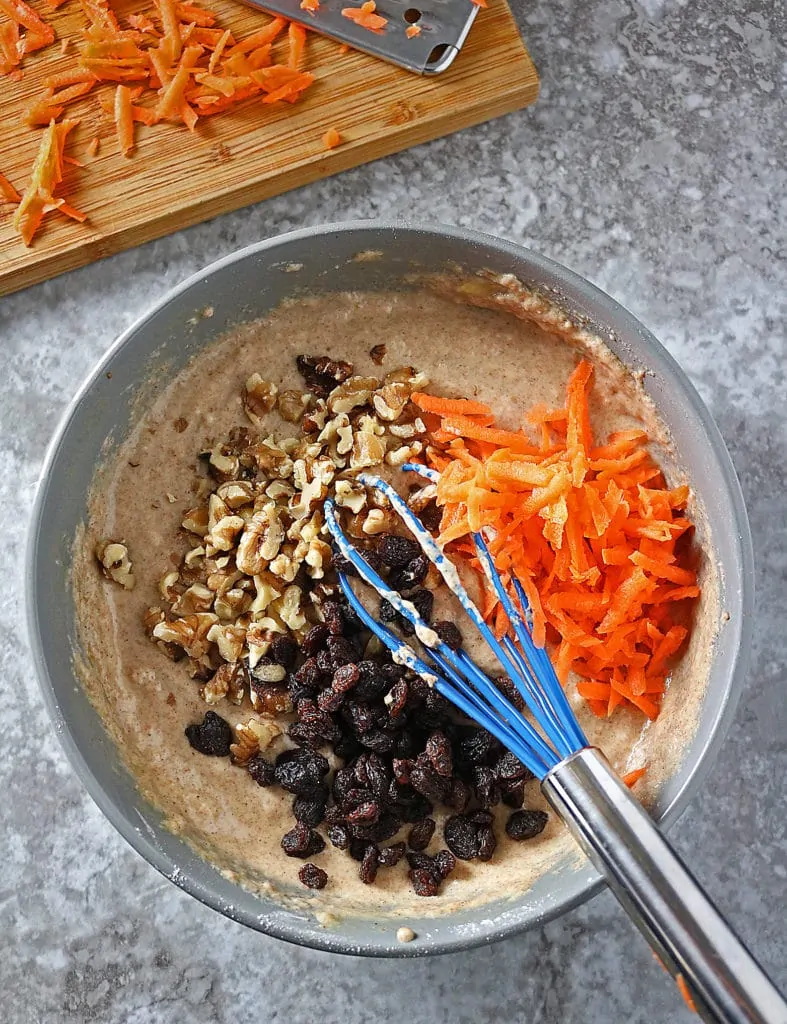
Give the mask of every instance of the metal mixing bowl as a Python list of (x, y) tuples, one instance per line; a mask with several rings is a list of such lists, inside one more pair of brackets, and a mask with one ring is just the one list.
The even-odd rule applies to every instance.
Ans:
[[(401, 288), (414, 263), (432, 273), (457, 263), (471, 272), (486, 269), (511, 275), (556, 295), (564, 308), (588, 320), (626, 364), (646, 369), (645, 386), (674, 437), (678, 454), (708, 515), (722, 587), (721, 605), (730, 615), (715, 644), (706, 696), (696, 735), (686, 750), (682, 765), (663, 790), (654, 812), (664, 827), (676, 819), (698, 789), (725, 735), (743, 685), (744, 663), (750, 639), (753, 587), (751, 539), (740, 489), (721, 436), (692, 385), (667, 352), (637, 320), (606, 295), (564, 267), (517, 245), (461, 229), (429, 229), (365, 222), (305, 229), (254, 245), (217, 262), (178, 286), (126, 332), (97, 366), (66, 413), (47, 454), (32, 520), (28, 556), (28, 606), (30, 638), (45, 702), (69, 758), (94, 800), (127, 841), (164, 875), (209, 906), (260, 931), (315, 948), (376, 956), (407, 956), (440, 953), (489, 942), (554, 917), (597, 893), (602, 883), (589, 865), (579, 869), (557, 865), (521, 897), (439, 918), (407, 919), (419, 936), (417, 943), (397, 944), (391, 923), (351, 917), (324, 929), (310, 915), (291, 912), (234, 884), (163, 826), (161, 814), (141, 796), (74, 673), (70, 654), (78, 646), (69, 576), (72, 538), (86, 514), (86, 497), (107, 439), (122, 440), (139, 408), (134, 396), (155, 369), (174, 374), (189, 358), (234, 324), (260, 317), (286, 297), (302, 292)], [(380, 251), (377, 260), (357, 260), (358, 253)], [(214, 311), (210, 318), (199, 317), (207, 306)]]

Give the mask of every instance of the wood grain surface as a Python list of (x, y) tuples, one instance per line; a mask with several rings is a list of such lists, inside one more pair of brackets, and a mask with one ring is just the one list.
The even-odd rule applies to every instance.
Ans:
[[(337, 43), (310, 33), (306, 65), (319, 79), (298, 105), (265, 106), (252, 100), (230, 112), (200, 120), (195, 134), (178, 125), (136, 126), (137, 149), (129, 159), (120, 156), (111, 118), (101, 110), (96, 94), (113, 95), (109, 84), (67, 109), (82, 120), (71, 136), (67, 152), (85, 162), (84, 168), (69, 167), (62, 193), (89, 217), (83, 225), (49, 213), (31, 248), (27, 250), (10, 226), (12, 206), (0, 206), (0, 296), (138, 244), (366, 162), (526, 106), (537, 98), (539, 79), (504, 0), (491, 0), (490, 8), (481, 12), (460, 55), (448, 71), (432, 78), (421, 77), (354, 51), (342, 53)], [(0, 171), (21, 191), (26, 187), (41, 133), (20, 123), (21, 110), (42, 91), (42, 78), (75, 66), (74, 46), (63, 56), (58, 43), (24, 61), (24, 78), (18, 84), (0, 77)], [(267, 16), (227, 0), (208, 4), (238, 38), (256, 29)], [(84, 22), (78, 5), (69, 1), (56, 12), (45, 15), (61, 38), (76, 35)], [(321, 138), (330, 126), (341, 132), (344, 144), (327, 152)], [(88, 141), (97, 134), (102, 142), (95, 158), (87, 154)]]

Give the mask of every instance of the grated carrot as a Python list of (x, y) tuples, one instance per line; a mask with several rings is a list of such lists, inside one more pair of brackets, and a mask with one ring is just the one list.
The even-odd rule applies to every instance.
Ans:
[(57, 209), (75, 219), (85, 219), (85, 215), (67, 205), (62, 198), (55, 197), (55, 191), (63, 179), (63, 161), (66, 138), (78, 122), (74, 120), (67, 120), (59, 124), (52, 121), (42, 135), (38, 152), (33, 165), (30, 182), (21, 199), (12, 219), (12, 226), (20, 235), (25, 245), (29, 246), (46, 212)]
[(359, 9), (350, 7), (342, 8), (341, 12), (342, 16), (352, 21), (361, 27), (374, 32), (379, 32), (383, 30), (388, 23), (387, 19), (376, 13), (376, 5), (375, 0), (366, 0)]
[(408, 26), (405, 30), (405, 34), (408, 39), (414, 38), (420, 35), (422, 30), (418, 24), (413, 24)]
[(332, 128), (322, 136), (322, 140), (326, 149), (332, 149), (341, 144), (342, 138), (339, 132), (334, 128)]
[(288, 38), (289, 54), (288, 61), (289, 67), (293, 70), (298, 70), (304, 50), (306, 37), (306, 30), (300, 25), (292, 21), (288, 28)]
[(114, 110), (114, 116), (120, 150), (123, 156), (129, 156), (134, 148), (134, 135), (131, 93), (130, 89), (126, 86), (118, 84), (115, 91)]
[(0, 198), (8, 202), (19, 203), (23, 197), (20, 194), (7, 178), (0, 173)]
[[(578, 677), (577, 691), (595, 714), (606, 718), (622, 705), (635, 708), (651, 719), (656, 718), (667, 683), (671, 659), (681, 651), (689, 630), (674, 619), (676, 604), (699, 596), (695, 575), (677, 541), (692, 525), (678, 514), (690, 497), (687, 486), (669, 489), (647, 448), (648, 438), (643, 430), (618, 432), (598, 447), (594, 442), (589, 414), (593, 375), (592, 364), (582, 360), (568, 381), (564, 410), (532, 409), (524, 419), (541, 434), (535, 445), (527, 433), (496, 428), (488, 407), (472, 400), (414, 393), (412, 399), (429, 421), (428, 462), (442, 473), (437, 488), (437, 502), (442, 511), (439, 538), (441, 545), (466, 543), (470, 534), (489, 527), (490, 550), (503, 577), (517, 576), (529, 601), (536, 645), (554, 644), (556, 672), (564, 685), (572, 672)], [(498, 632), (507, 627), (495, 595), (490, 596), (484, 615)]]
[(319, 9), (320, 5), (319, 0), (301, 0), (300, 4), (300, 8), (307, 11), (311, 13), (316, 13)]

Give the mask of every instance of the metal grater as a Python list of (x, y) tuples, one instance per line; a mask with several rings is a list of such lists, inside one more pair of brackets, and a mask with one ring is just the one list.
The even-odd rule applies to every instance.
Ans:
[[(340, 14), (343, 7), (360, 5), (359, 0), (320, 0), (319, 10), (313, 14), (301, 9), (298, 0), (267, 0), (263, 4), (252, 0), (243, 0), (248, 4), (274, 13), (348, 45), (419, 74), (434, 75), (441, 73), (451, 65), (463, 45), (479, 9), (471, 0), (378, 0), (377, 11), (389, 20), (385, 28), (379, 33), (360, 27)], [(404, 30), (416, 23), (421, 30), (419, 35), (408, 39)]]

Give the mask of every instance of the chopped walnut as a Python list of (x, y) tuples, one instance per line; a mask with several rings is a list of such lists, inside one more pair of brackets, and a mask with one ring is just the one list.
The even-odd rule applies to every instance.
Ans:
[(277, 405), (279, 413), (284, 420), (291, 423), (296, 423), (300, 422), (310, 402), (310, 396), (303, 392), (295, 390), (287, 390), (280, 393), (278, 397)]
[(209, 465), (212, 475), (216, 477), (219, 481), (228, 481), (236, 478), (240, 467), (238, 456), (224, 454), (219, 446), (211, 451), (209, 459)]
[(252, 595), (243, 590), (238, 588), (233, 588), (216, 597), (213, 606), (213, 610), (223, 622), (232, 621), (250, 610), (252, 603)]
[(365, 488), (353, 480), (345, 479), (336, 482), (335, 489), (335, 498), (337, 506), (347, 508), (356, 514), (360, 512), (366, 504), (367, 498), (367, 493)]
[(239, 723), (235, 727), (236, 742), (230, 746), (230, 754), (232, 762), (237, 765), (243, 766), (262, 749), (268, 748), (281, 733), (282, 731), (276, 723), (268, 719), (261, 720), (252, 718), (245, 723)]
[(152, 635), (155, 626), (160, 622), (164, 622), (166, 617), (163, 610), (157, 607), (149, 607), (143, 615), (143, 625), (147, 633)]
[(254, 425), (259, 427), (264, 416), (272, 410), (276, 402), (278, 389), (275, 384), (264, 380), (259, 374), (255, 373), (247, 379), (243, 394), (243, 407), (249, 419)]
[(305, 555), (304, 560), (307, 566), (308, 575), (313, 579), (322, 579), (324, 576), (325, 568), (330, 565), (331, 559), (331, 550), (330, 545), (323, 541), (318, 539), (314, 539), (309, 542), (308, 550)]
[(374, 395), (373, 402), (375, 411), (379, 417), (387, 422), (393, 422), (400, 417), (409, 399), (410, 389), (406, 383), (389, 383)]
[(175, 644), (183, 648), (190, 657), (198, 660), (209, 651), (210, 645), (208, 634), (214, 625), (218, 623), (217, 616), (211, 613), (204, 612), (191, 615), (184, 618), (159, 622), (153, 629), (153, 635), (156, 639)]
[(207, 704), (214, 706), (222, 701), (227, 694), (229, 689), (229, 676), (233, 670), (233, 666), (224, 663), (216, 672), (200, 689), (200, 695)]
[(293, 632), (303, 629), (306, 624), (306, 620), (302, 610), (302, 589), (294, 584), (286, 588), (282, 597), (275, 603), (274, 608), (285, 625)]
[(383, 461), (386, 450), (385, 440), (377, 434), (374, 423), (371, 417), (362, 417), (359, 423), (360, 428), (353, 435), (353, 447), (350, 459), (350, 468), (357, 470), (374, 466), (379, 464)]
[(174, 570), (165, 574), (160, 580), (158, 586), (159, 591), (163, 599), (171, 603), (178, 599), (179, 593), (176, 587), (180, 579), (180, 573)]
[(363, 532), (368, 535), (376, 535), (390, 530), (394, 524), (392, 516), (381, 509), (371, 509), (364, 520), (362, 528)]
[(100, 543), (96, 550), (96, 555), (100, 563), (104, 575), (120, 585), (127, 590), (133, 590), (136, 581), (132, 569), (132, 564), (127, 545), (114, 541), (108, 541)]
[(184, 566), (188, 569), (195, 569), (204, 567), (205, 550), (204, 546), (198, 546), (188, 551), (183, 559)]
[(354, 408), (368, 404), (374, 391), (381, 385), (377, 378), (369, 377), (353, 376), (332, 391), (327, 400), (327, 406), (332, 414), (348, 413)]
[(274, 600), (281, 596), (281, 591), (277, 589), (274, 583), (260, 575), (255, 575), (254, 580), (256, 591), (256, 596), (252, 602), (249, 609), (253, 617), (263, 614)]
[(241, 571), (252, 577), (261, 573), (278, 553), (284, 538), (284, 530), (277, 508), (273, 502), (268, 502), (262, 509), (254, 513), (250, 521), (245, 524), (236, 555), (236, 564)]
[(181, 525), (187, 531), (203, 538), (208, 531), (208, 509), (205, 507), (198, 507), (188, 511), (185, 515)]
[(207, 639), (216, 643), (219, 653), (223, 660), (232, 664), (238, 661), (242, 655), (246, 632), (246, 627), (216, 623), (208, 630)]
[(409, 461), (413, 461), (423, 450), (423, 446), (420, 441), (415, 441), (409, 445), (403, 445), (396, 449), (387, 452), (385, 458), (385, 463), (391, 466), (398, 467)]
[(246, 524), (242, 517), (236, 515), (226, 516), (219, 520), (206, 537), (206, 549), (210, 552), (232, 550), (236, 543), (238, 536)]
[(212, 590), (201, 584), (194, 584), (183, 592), (172, 607), (173, 615), (180, 617), (198, 612), (209, 611), (213, 605), (214, 595)]
[(255, 496), (253, 486), (247, 481), (231, 481), (221, 485), (217, 490), (216, 494), (231, 511), (253, 503)]

